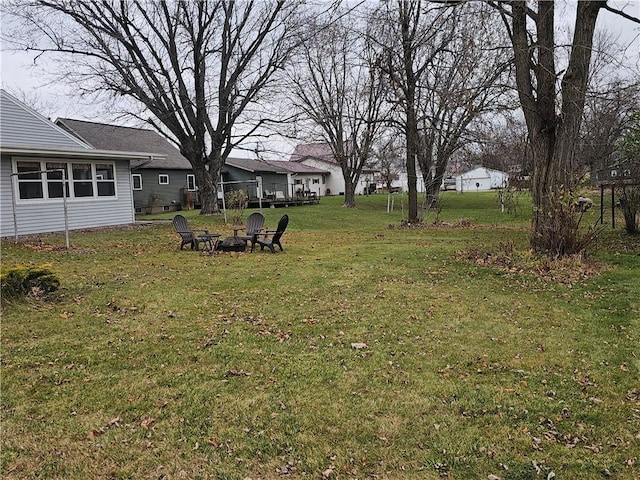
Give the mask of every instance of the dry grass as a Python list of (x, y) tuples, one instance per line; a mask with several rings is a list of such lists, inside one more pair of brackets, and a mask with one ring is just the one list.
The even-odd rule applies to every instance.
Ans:
[[(61, 251), (62, 236), (43, 236), (41, 242), (17, 245), (3, 243), (3, 263), (51, 263), (64, 282), (56, 297), (6, 306), (2, 322), (2, 478), (208, 479), (357, 478), (405, 479), (476, 478), (526, 479), (535, 478), (638, 478), (640, 412), (638, 347), (640, 308), (640, 262), (634, 240), (614, 233), (602, 238), (591, 262), (547, 263), (528, 254), (525, 218), (506, 217), (504, 228), (497, 224), (492, 197), (451, 197), (442, 213), (444, 223), (466, 218), (483, 228), (388, 228), (401, 223), (400, 213), (385, 214), (386, 199), (374, 196), (361, 200), (357, 210), (340, 209), (338, 201), (287, 210), (292, 220), (283, 242), (286, 252), (207, 255), (177, 250), (178, 239), (169, 224), (160, 223), (133, 230), (72, 233), (73, 251)], [(219, 218), (190, 215), (191, 224), (227, 233)], [(267, 225), (275, 224), (282, 211), (267, 211)]]

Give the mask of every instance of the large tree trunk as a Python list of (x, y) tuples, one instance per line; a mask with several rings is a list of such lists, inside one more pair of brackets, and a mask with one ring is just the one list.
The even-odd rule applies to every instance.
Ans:
[(345, 174), (345, 198), (343, 206), (349, 208), (354, 208), (356, 204), (355, 199), (355, 186), (353, 182)]
[[(584, 105), (595, 25), (599, 9), (605, 5), (606, 1), (587, 1), (577, 2), (574, 38), (567, 68), (562, 80), (562, 110), (560, 114), (556, 113), (556, 93), (557, 77), (554, 54), (555, 45), (554, 36), (554, 1), (539, 2), (535, 23), (537, 31), (537, 41), (535, 45), (530, 45), (527, 29), (527, 5), (525, 1), (512, 1), (513, 23), (513, 41), (518, 91), (532, 147), (533, 169), (531, 190), (533, 207), (531, 244), (534, 250), (558, 256), (574, 253), (582, 245), (577, 241), (579, 221), (568, 198), (574, 186), (570, 169), (579, 135), (579, 130)], [(532, 52), (534, 48), (537, 53), (537, 65), (532, 69)], [(535, 88), (532, 74), (532, 70), (535, 75)]]
[(220, 211), (217, 196), (218, 187), (219, 169), (212, 174), (206, 167), (205, 165), (200, 164), (196, 164), (194, 171), (199, 192), (201, 204), (200, 215), (207, 215), (221, 212)]

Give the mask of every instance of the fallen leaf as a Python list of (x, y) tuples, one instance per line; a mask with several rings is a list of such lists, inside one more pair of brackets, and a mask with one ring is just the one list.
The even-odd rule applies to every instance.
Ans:
[(142, 429), (146, 430), (150, 429), (153, 424), (155, 423), (155, 419), (151, 418), (144, 418), (140, 424)]
[(351, 348), (356, 349), (363, 349), (368, 348), (368, 345), (366, 343), (362, 342), (354, 342), (356, 343), (351, 343)]
[(330, 467), (323, 471), (322, 474), (323, 478), (328, 478), (332, 475), (334, 471), (334, 467)]

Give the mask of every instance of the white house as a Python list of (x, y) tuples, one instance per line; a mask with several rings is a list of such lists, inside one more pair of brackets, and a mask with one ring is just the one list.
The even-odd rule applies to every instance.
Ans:
[(0, 88), (0, 236), (4, 237), (60, 231), (87, 228), (129, 224), (135, 222), (131, 179), (130, 161), (148, 159), (150, 154), (99, 150), (93, 148), (48, 120)]
[(497, 189), (507, 187), (509, 175), (504, 172), (479, 166), (469, 171), (454, 177), (456, 182), (456, 191), (460, 192), (477, 191), (488, 191), (492, 189)]
[[(325, 143), (313, 143), (309, 144), (301, 144), (296, 146), (290, 158), (290, 162), (298, 162), (324, 172), (325, 180), (324, 188), (320, 188), (320, 196), (331, 195), (344, 195), (345, 191), (345, 182), (341, 167), (337, 162), (334, 157), (329, 144)], [(375, 182), (374, 174), (378, 171), (364, 168), (355, 189), (356, 194), (364, 193), (370, 184)]]

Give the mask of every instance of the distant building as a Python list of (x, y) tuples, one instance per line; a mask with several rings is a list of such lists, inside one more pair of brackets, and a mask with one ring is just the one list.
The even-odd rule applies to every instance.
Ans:
[[(319, 195), (344, 195), (345, 191), (345, 182), (341, 167), (336, 160), (329, 144), (324, 142), (318, 143), (300, 144), (296, 146), (290, 158), (290, 161), (300, 163), (327, 172), (325, 178), (325, 188), (320, 190)], [(355, 192), (358, 194), (367, 192), (370, 185), (375, 182), (376, 169), (364, 168), (361, 175), (358, 183), (355, 188)]]
[(488, 191), (494, 189), (504, 188), (508, 185), (509, 175), (505, 172), (478, 166), (467, 172), (461, 174), (454, 177), (456, 182), (456, 191), (460, 192), (477, 191)]
[(321, 197), (326, 190), (327, 179), (330, 172), (327, 170), (308, 165), (301, 162), (281, 161), (274, 161), (266, 160), (270, 165), (288, 172), (290, 195), (308, 195), (312, 194)]

